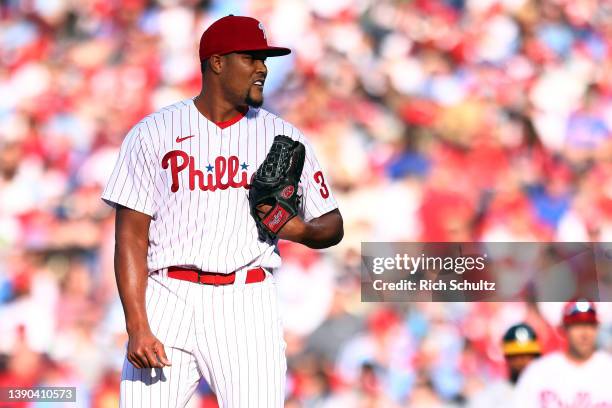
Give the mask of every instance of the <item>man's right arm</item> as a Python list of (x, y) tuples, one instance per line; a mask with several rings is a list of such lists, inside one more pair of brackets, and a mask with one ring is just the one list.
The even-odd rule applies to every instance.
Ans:
[(114, 260), (116, 281), (125, 316), (127, 330), (129, 337), (127, 356), (128, 360), (137, 368), (152, 367), (162, 367), (170, 364), (166, 356), (163, 344), (152, 334), (147, 318), (145, 302), (148, 271), (146, 262), (147, 256), (149, 227), (151, 219), (149, 215), (121, 206), (117, 206), (116, 219), (115, 256)]

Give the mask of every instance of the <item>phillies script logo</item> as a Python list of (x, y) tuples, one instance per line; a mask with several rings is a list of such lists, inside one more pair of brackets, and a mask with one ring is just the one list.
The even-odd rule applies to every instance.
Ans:
[(540, 392), (540, 406), (543, 408), (612, 408), (612, 401), (599, 401), (595, 402), (589, 393), (585, 392), (577, 392), (574, 396), (573, 401), (563, 401), (560, 396), (552, 390), (544, 390)]
[(239, 170), (240, 164), (237, 156), (231, 156), (227, 158), (219, 155), (214, 162), (214, 173), (212, 166), (209, 166), (209, 172), (205, 173), (201, 170), (195, 168), (195, 160), (193, 156), (189, 156), (186, 152), (179, 150), (172, 150), (164, 155), (162, 159), (162, 169), (170, 168), (172, 179), (171, 192), (177, 192), (179, 188), (179, 173), (186, 170), (188, 171), (189, 181), (189, 189), (193, 191), (197, 186), (200, 190), (205, 191), (225, 190), (229, 188), (238, 188), (243, 187), (247, 189), (250, 187), (247, 181), (247, 174), (246, 170)]

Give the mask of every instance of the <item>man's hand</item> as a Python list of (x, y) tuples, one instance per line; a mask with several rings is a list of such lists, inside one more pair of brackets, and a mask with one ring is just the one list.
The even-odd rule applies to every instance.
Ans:
[(171, 362), (167, 358), (163, 344), (152, 334), (150, 330), (143, 330), (129, 334), (129, 338), (127, 354), (127, 359), (137, 368), (162, 368), (165, 366), (170, 366)]

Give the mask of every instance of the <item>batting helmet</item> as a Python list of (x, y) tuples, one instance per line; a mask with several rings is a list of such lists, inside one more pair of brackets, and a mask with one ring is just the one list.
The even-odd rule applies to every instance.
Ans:
[(503, 337), (503, 351), (504, 355), (508, 356), (528, 354), (541, 354), (541, 349), (535, 331), (528, 325), (524, 323), (513, 325), (508, 329)]

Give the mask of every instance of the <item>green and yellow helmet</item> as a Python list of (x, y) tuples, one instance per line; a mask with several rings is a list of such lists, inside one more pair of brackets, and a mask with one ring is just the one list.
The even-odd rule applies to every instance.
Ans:
[(508, 329), (503, 337), (503, 344), (502, 346), (504, 355), (509, 356), (529, 354), (540, 355), (541, 353), (541, 349), (535, 331), (528, 325), (524, 323), (520, 323), (513, 326)]

